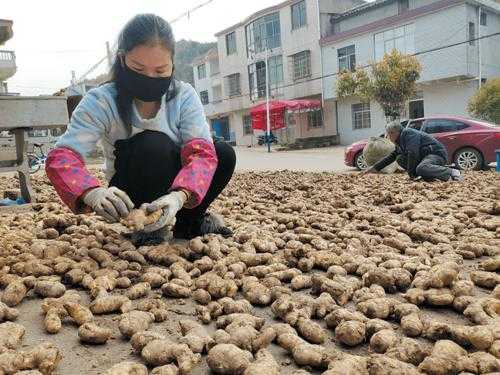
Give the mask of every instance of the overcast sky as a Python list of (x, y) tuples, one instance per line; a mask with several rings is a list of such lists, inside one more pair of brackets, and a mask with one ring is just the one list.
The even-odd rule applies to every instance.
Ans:
[[(70, 83), (72, 69), (78, 78), (106, 54), (105, 41), (114, 43), (118, 33), (124, 24), (137, 13), (151, 12), (170, 20), (207, 0), (79, 0), (1, 0), (0, 18), (13, 20), (14, 36), (0, 49), (16, 51), (18, 71), (8, 82), (10, 92), (19, 92), (24, 95), (51, 94)], [(257, 10), (280, 3), (283, 0), (213, 0), (213, 2), (172, 25), (177, 39), (189, 39), (199, 41), (215, 41), (215, 33), (238, 22)], [(106, 65), (102, 64), (96, 74), (104, 72)]]

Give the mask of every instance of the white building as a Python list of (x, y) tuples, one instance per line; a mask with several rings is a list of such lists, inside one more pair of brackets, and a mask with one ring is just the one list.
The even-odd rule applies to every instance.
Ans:
[[(16, 93), (9, 92), (6, 80), (12, 77), (17, 72), (16, 59), (14, 51), (0, 49), (0, 95), (20, 95)], [(27, 132), (27, 142), (31, 145), (35, 143), (42, 144), (45, 151), (55, 143), (55, 138), (61, 134), (61, 129), (51, 129), (50, 131), (46, 129), (36, 129)], [(2, 161), (15, 159), (16, 155), (15, 150), (15, 141), (11, 131), (2, 131), (0, 134), (0, 165)], [(9, 20), (0, 19), (0, 46), (13, 37), (13, 21)]]
[[(14, 51), (4, 50), (0, 49), (0, 94), (8, 94), (8, 89), (6, 80), (11, 77), (15, 74), (17, 69), (15, 55)], [(4, 44), (7, 41), (12, 38), (13, 34), (12, 26), (13, 22), (9, 20), (0, 19), (0, 46)]]
[(500, 75), (500, 35), (469, 41), (478, 37), (500, 32), (500, 3), (488, 0), (378, 0), (334, 17), (330, 34), (321, 39), (324, 76), (323, 83), (325, 106), (330, 102), (336, 103), (339, 135), (342, 144), (348, 144), (366, 137), (382, 133), (385, 125), (385, 114), (375, 102), (363, 103), (357, 98), (338, 100), (336, 93), (337, 73), (343, 69), (352, 69), (356, 66), (366, 66), (372, 61), (379, 61), (385, 53), (395, 49), (405, 53), (416, 55), (422, 66), (417, 95), (408, 105), (407, 117), (412, 118), (442, 114), (467, 115), (467, 103), (472, 94), (477, 90), (480, 81)]
[[(321, 50), (319, 44), (320, 37), (328, 33), (331, 18), (364, 2), (357, 0), (287, 0), (275, 6), (258, 11), (239, 23), (217, 33), (217, 51), (212, 50), (194, 62), (193, 67), (196, 89), (205, 105), (207, 115), (214, 130), (219, 134), (239, 145), (248, 145), (256, 143), (251, 126), (250, 108), (265, 101), (266, 79), (265, 59), (267, 53), (271, 99), (322, 99), (322, 81)], [(292, 142), (297, 138), (336, 136), (336, 129), (334, 107), (324, 105), (323, 110), (291, 115), (287, 117), (288, 131), (279, 131), (277, 135), (284, 141)]]

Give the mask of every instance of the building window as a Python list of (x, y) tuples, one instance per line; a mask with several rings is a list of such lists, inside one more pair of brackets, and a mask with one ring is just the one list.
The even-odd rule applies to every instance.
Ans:
[(475, 26), (474, 22), (469, 22), (468, 27), (468, 33), (469, 45), (475, 45)]
[(292, 26), (292, 30), (298, 29), (307, 25), (307, 20), (306, 7), (305, 0), (303, 0), (291, 6)]
[(64, 128), (54, 128), (56, 129), (51, 129), (50, 134), (54, 137), (58, 137), (64, 134), (65, 130)]
[(222, 85), (212, 86), (212, 102), (217, 103), (215, 102), (220, 102), (222, 99)]
[(422, 92), (418, 92), (413, 98), (409, 100), (409, 119), (415, 119), (424, 117), (424, 101), (423, 94)]
[(398, 8), (399, 14), (401, 14), (409, 10), (409, 0), (400, 0), (398, 3)]
[(266, 78), (265, 61), (259, 61), (250, 65), (248, 68), (249, 79), (250, 97), (253, 100), (260, 98), (266, 97)]
[(281, 46), (279, 11), (259, 18), (246, 26), (247, 52), (248, 55), (261, 52), (267, 49), (273, 49)]
[[(259, 61), (248, 66), (250, 94), (251, 99), (262, 98), (266, 96), (266, 66), (264, 61)], [(270, 90), (277, 88), (283, 81), (283, 63), (281, 54), (276, 56), (273, 56), (268, 58), (269, 72), (269, 78)]]
[(352, 115), (353, 129), (359, 129), (370, 128), (371, 126), (370, 103), (359, 103), (352, 105)]
[(282, 55), (276, 55), (278, 56), (273, 56), (268, 59), (269, 71), (269, 76), (270, 84), (271, 88), (275, 88), (279, 84), (283, 82), (283, 66)]
[(483, 26), (487, 26), (487, 13), (482, 10), (480, 12), (480, 25)]
[(226, 47), (227, 55), (230, 55), (236, 53), (237, 49), (236, 42), (236, 36), (235, 32), (234, 32), (227, 34), (225, 38), (226, 38)]
[(310, 51), (303, 51), (292, 56), (293, 72), (293, 79), (296, 80), (308, 77), (311, 75), (311, 64)]
[(36, 130), (32, 130), (28, 131), (28, 137), (46, 137), (49, 135), (49, 131), (46, 129), (40, 129)]
[(414, 25), (410, 24), (382, 32), (374, 35), (375, 47), (375, 60), (380, 61), (386, 53), (390, 53), (395, 49), (404, 54), (412, 54), (415, 52), (414, 43)]
[(213, 59), (209, 61), (210, 71), (210, 75), (213, 76), (214, 76), (220, 73), (219, 60), (217, 59)]
[(252, 122), (252, 118), (251, 115), (244, 115), (243, 118), (243, 135), (249, 135), (253, 134)]
[(233, 96), (241, 94), (240, 77), (240, 73), (235, 73), (237, 74), (233, 74), (226, 77), (227, 78), (228, 96), (232, 97)]
[(200, 64), (202, 65), (198, 65), (197, 69), (198, 73), (198, 79), (202, 79), (206, 78), (206, 65), (204, 64)]
[(308, 128), (320, 128), (323, 126), (323, 122), (322, 111), (320, 110), (317, 110), (313, 111), (307, 112), (308, 124)]
[(207, 105), (205, 104), (209, 104), (209, 102), (208, 91), (204, 90), (206, 91), (201, 91), (199, 95), (201, 100), (202, 104)]
[(340, 48), (338, 50), (338, 61), (339, 71), (349, 70), (354, 72), (356, 64), (355, 51), (355, 45), (351, 45), (346, 47)]
[(336, 20), (336, 14), (330, 14), (329, 17), (329, 30), (326, 35), (326, 36), (335, 34), (340, 32), (340, 22)]

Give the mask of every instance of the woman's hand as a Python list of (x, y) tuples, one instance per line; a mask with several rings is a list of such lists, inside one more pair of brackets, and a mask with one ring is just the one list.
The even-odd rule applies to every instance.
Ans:
[(100, 187), (89, 190), (83, 197), (83, 202), (92, 209), (95, 213), (104, 218), (111, 223), (118, 222), (122, 218), (127, 216), (134, 207), (134, 205), (128, 196), (125, 192), (115, 187), (111, 187), (107, 188), (103, 187)]
[(360, 175), (363, 176), (370, 173), (377, 173), (378, 171), (372, 166), (373, 167), (369, 167), (365, 169), (360, 172)]
[(149, 213), (162, 209), (163, 212), (159, 220), (155, 223), (148, 225), (144, 228), (144, 232), (154, 232), (168, 225), (174, 225), (177, 212), (182, 208), (188, 199), (188, 194), (183, 191), (175, 191), (163, 196), (149, 204), (144, 204), (141, 208), (145, 209)]

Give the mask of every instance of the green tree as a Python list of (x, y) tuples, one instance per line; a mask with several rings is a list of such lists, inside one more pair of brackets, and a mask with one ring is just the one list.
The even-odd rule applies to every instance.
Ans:
[(498, 124), (500, 124), (500, 77), (498, 77), (487, 81), (471, 98), (468, 105), (468, 111), (474, 116), (478, 118)]
[(416, 88), (416, 81), (420, 78), (421, 66), (416, 57), (409, 55), (402, 54), (396, 50), (391, 51), (393, 52), (384, 55), (382, 61), (375, 63), (371, 63), (368, 70), (361, 68), (357, 68), (354, 72), (344, 71), (340, 73), (337, 83), (337, 94), (339, 98), (345, 98), (351, 96), (356, 96), (366, 101), (373, 99), (378, 102), (384, 111), (385, 115), (392, 120), (400, 117), (404, 111), (407, 101), (415, 94)]

